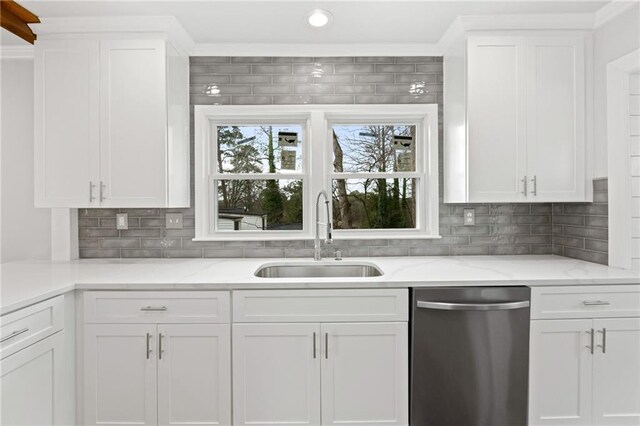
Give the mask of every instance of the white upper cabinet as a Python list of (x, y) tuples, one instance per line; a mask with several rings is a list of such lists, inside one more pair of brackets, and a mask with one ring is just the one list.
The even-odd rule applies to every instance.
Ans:
[(523, 35), (472, 35), (455, 44), (445, 56), (445, 202), (526, 202), (589, 201), (591, 196), (586, 182), (589, 178), (588, 167), (586, 120), (586, 74), (585, 35), (555, 35), (548, 32)]
[(98, 147), (99, 143), (99, 83), (99, 42), (94, 40), (46, 40), (38, 42), (35, 52), (35, 185), (36, 207), (64, 207), (68, 206), (87, 207), (95, 203), (90, 199), (98, 196), (96, 187), (99, 183)]
[(532, 201), (586, 201), (586, 166), (585, 95), (585, 67), (584, 42), (581, 37), (535, 37), (527, 39), (527, 88), (526, 92), (527, 106), (527, 176), (529, 180), (528, 199)]
[(468, 85), (467, 106), (468, 138), (471, 142), (468, 148), (469, 192), (474, 202), (495, 202), (524, 200), (521, 180), (526, 174), (526, 150), (525, 81), (524, 77), (525, 61), (525, 48), (524, 39), (517, 37), (506, 37), (500, 38), (481, 37), (468, 40)]
[(170, 43), (162, 39), (106, 39), (95, 40), (46, 40), (36, 42), (36, 200), (36, 207), (189, 207), (188, 57), (178, 53)]

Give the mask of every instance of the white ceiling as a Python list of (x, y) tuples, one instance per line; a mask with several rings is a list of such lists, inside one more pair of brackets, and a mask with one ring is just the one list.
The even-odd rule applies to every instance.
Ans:
[[(218, 43), (251, 43), (368, 44), (436, 43), (455, 18), (461, 15), (593, 13), (610, 1), (506, 0), (498, 1), (476, 0), (468, 1), (446, 0), (408, 1), (394, 0), (380, 1), (346, 0), (336, 1), (300, 0), (279, 1), (269, 0), (202, 1), (180, 0), (165, 1), (101, 0), (67, 1), (51, 0), (18, 1), (44, 20), (49, 17), (146, 15), (151, 16), (175, 16), (197, 44)], [(306, 16), (313, 8), (322, 8), (330, 11), (334, 16), (333, 23), (328, 28), (314, 29), (306, 24)], [(14, 45), (24, 43), (14, 36), (6, 37), (3, 29), (2, 45)]]

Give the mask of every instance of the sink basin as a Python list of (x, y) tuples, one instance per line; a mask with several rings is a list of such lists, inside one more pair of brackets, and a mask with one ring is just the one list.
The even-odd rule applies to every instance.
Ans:
[(276, 264), (267, 264), (260, 267), (255, 273), (255, 277), (266, 278), (339, 278), (376, 277), (381, 276), (384, 274), (375, 264), (346, 262), (340, 263), (336, 262), (334, 263), (298, 263)]

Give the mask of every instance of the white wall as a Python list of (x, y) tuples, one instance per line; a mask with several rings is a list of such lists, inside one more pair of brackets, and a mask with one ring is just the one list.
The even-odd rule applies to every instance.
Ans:
[(49, 259), (51, 252), (51, 214), (49, 209), (34, 209), (34, 169), (33, 74), (33, 61), (28, 59), (1, 59), (0, 64), (1, 91), (0, 96), (1, 122), (0, 169), (0, 230), (0, 261), (5, 262), (23, 259)]
[(621, 57), (640, 47), (640, 4), (637, 4), (595, 31), (594, 36), (594, 160), (594, 177), (608, 177), (607, 162), (607, 141), (606, 88), (607, 84), (606, 75), (606, 68), (608, 63)]

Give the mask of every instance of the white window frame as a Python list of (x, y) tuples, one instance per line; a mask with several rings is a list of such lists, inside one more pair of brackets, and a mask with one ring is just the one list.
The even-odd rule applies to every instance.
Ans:
[[(240, 241), (313, 239), (315, 231), (315, 199), (319, 191), (325, 189), (331, 195), (331, 183), (334, 176), (331, 124), (404, 124), (416, 126), (416, 172), (384, 173), (386, 179), (404, 175), (418, 178), (421, 195), (416, 206), (416, 229), (376, 229), (334, 230), (333, 239), (418, 238), (439, 238), (438, 127), (438, 109), (436, 104), (416, 104), (412, 105), (325, 105), (231, 106), (199, 105), (194, 107), (195, 131), (195, 211), (196, 233), (194, 241)], [(306, 123), (306, 133), (302, 139), (302, 169), (301, 173), (253, 174), (251, 179), (303, 179), (303, 229), (294, 231), (215, 231), (217, 203), (210, 198), (216, 194), (215, 179), (247, 176), (218, 172), (215, 151), (218, 145), (213, 142), (217, 136), (216, 125), (277, 124), (293, 124)], [(363, 176), (356, 173), (343, 173), (340, 178), (358, 178)], [(325, 222), (322, 208), (320, 221)]]

